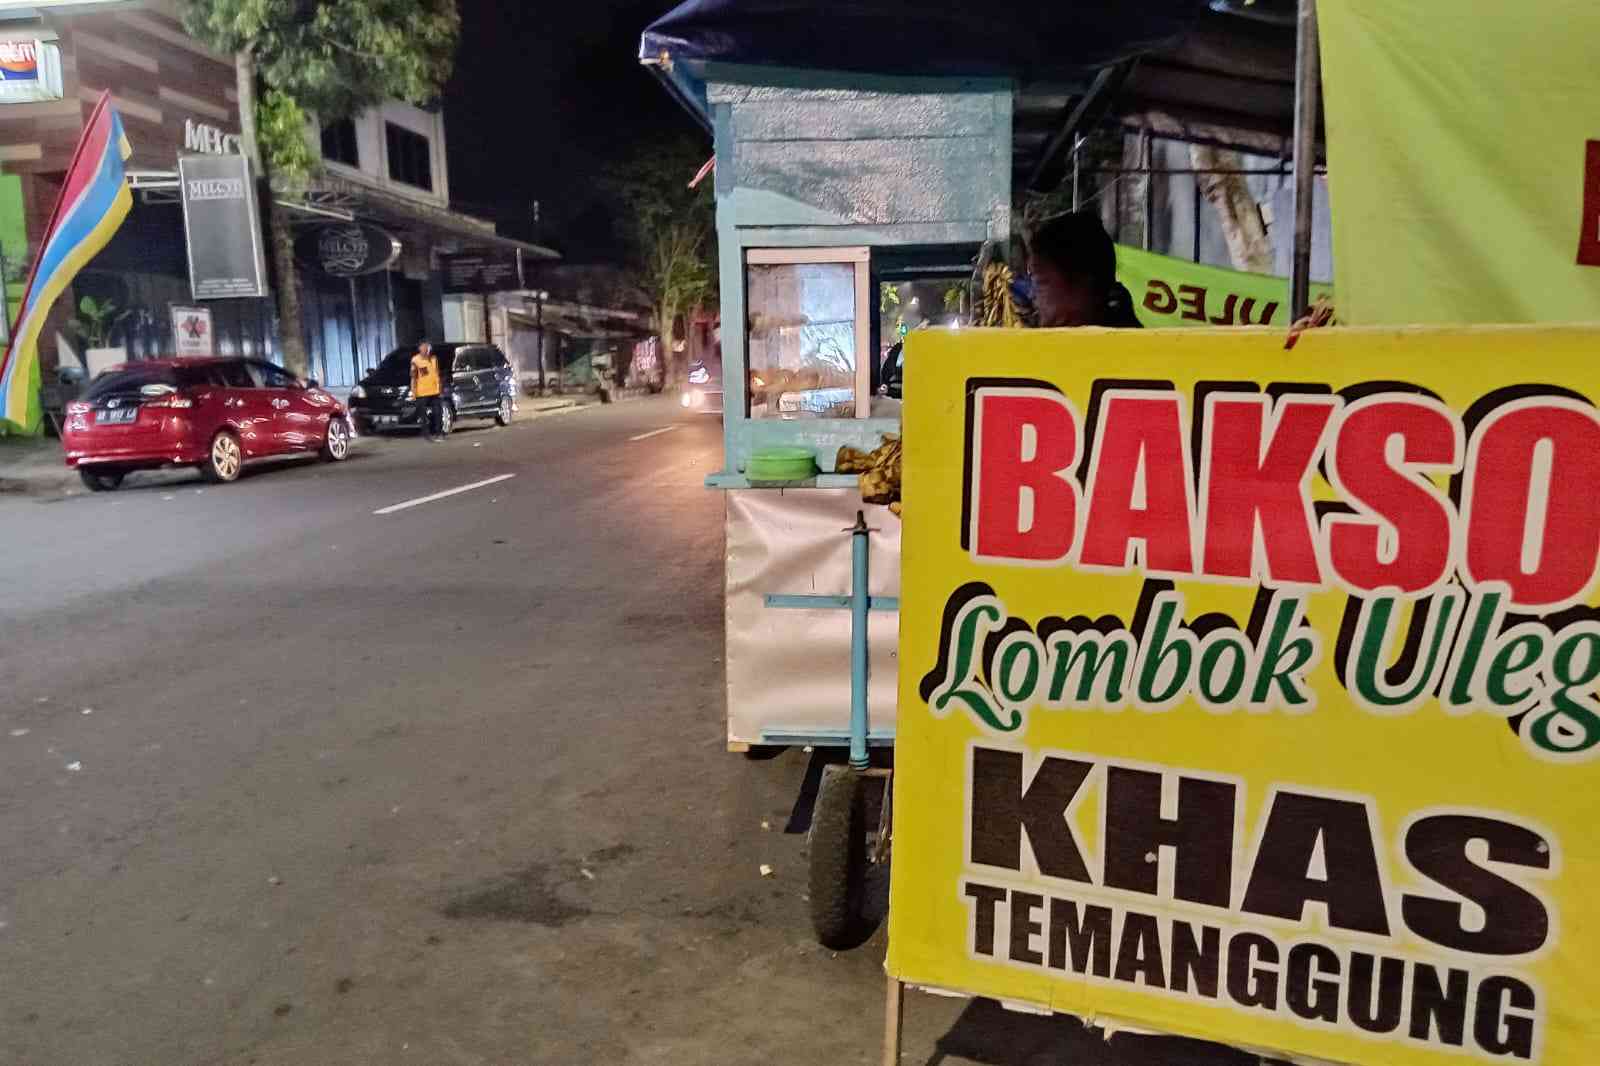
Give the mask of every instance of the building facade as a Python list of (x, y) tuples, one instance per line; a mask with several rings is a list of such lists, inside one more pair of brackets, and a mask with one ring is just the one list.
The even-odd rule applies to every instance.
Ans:
[[(166, 4), (121, 3), (0, 10), (0, 49), (25, 60), (32, 53), (35, 77), (6, 80), (7, 87), (26, 83), (29, 91), (0, 93), (0, 254), (4, 254), (13, 308), (38, 241), (46, 227), (86, 118), (103, 92), (110, 91), (133, 153), (126, 165), (130, 173), (171, 174), (181, 154), (236, 149), (239, 124), (235, 71), (231, 58), (215, 53), (184, 33), (173, 8)], [(82, 271), (69, 294), (56, 305), (43, 336), (40, 353), (47, 366), (79, 358), (70, 321), (78, 300), (86, 295), (114, 302), (122, 315), (118, 337), (132, 353), (170, 345), (170, 303), (190, 303), (181, 211), (175, 199), (136, 195), (132, 213), (111, 244)], [(259, 355), (270, 350), (271, 315), (256, 301), (213, 301), (212, 315), (218, 349)]]
[[(203, 307), (211, 319), (212, 350), (218, 355), (281, 356), (273, 298), (193, 299), (176, 169), (180, 156), (241, 152), (236, 69), (232, 57), (214, 52), (184, 32), (174, 0), (103, 0), (91, 3), (0, 9), (0, 60), (11, 60), (0, 94), (0, 254), (6, 261), (12, 305), (47, 222), (87, 114), (103, 92), (110, 92), (133, 151), (126, 168), (135, 191), (133, 211), (109, 245), (82, 270), (48, 322), (40, 352), (46, 368), (82, 361), (81, 337), (70, 320), (85, 295), (114, 304), (116, 325), (110, 341), (135, 359), (176, 352), (175, 325), (185, 307)], [(291, 194), (261, 190), (265, 209), (281, 213), (296, 233), (297, 270), (310, 375), (334, 390), (352, 386), (392, 348), (444, 335), (444, 303), (437, 272), (440, 253), (514, 247), (531, 259), (554, 259), (554, 252), (498, 237), (492, 224), (451, 210), (443, 112), (391, 101), (353, 119), (307, 127), (306, 136), (323, 162), (308, 189)], [(400, 253), (366, 272), (352, 274), (318, 257), (319, 237), (330, 232), (334, 245), (346, 239), (395, 241)], [(12, 66), (37, 71), (33, 78), (11, 79)]]

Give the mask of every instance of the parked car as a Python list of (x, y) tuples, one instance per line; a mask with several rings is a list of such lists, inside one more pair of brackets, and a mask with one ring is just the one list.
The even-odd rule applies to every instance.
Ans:
[[(506, 356), (497, 346), (486, 344), (439, 344), (432, 347), (441, 369), (443, 403), (442, 408), (443, 432), (448, 433), (457, 419), (470, 417), (491, 418), (503, 426), (511, 422), (515, 400), (515, 374)], [(406, 346), (390, 352), (349, 394), (349, 406), (358, 434), (400, 427), (420, 427), (421, 408), (410, 390), (410, 362), (416, 346)]]
[(237, 358), (167, 358), (111, 366), (92, 381), (82, 397), (66, 405), (62, 436), (67, 465), (77, 468), (85, 485), (95, 492), (116, 489), (131, 470), (193, 465), (214, 482), (232, 482), (248, 460), (297, 452), (319, 452), (324, 459), (335, 462), (347, 457), (351, 435), (344, 407), (314, 381), (303, 382), (273, 364)]

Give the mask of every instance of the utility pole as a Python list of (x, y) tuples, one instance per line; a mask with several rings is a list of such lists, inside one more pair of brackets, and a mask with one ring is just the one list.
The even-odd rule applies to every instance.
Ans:
[(539, 368), (539, 387), (541, 396), (545, 394), (547, 389), (545, 362), (545, 351), (546, 341), (543, 320), (543, 302), (549, 296), (547, 292), (540, 290), (534, 293), (536, 305), (536, 322)]

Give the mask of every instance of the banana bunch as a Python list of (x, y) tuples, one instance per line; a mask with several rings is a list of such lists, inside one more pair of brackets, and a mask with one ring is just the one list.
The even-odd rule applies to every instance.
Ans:
[(980, 304), (975, 315), (975, 325), (982, 327), (1019, 327), (1024, 324), (1012, 294), (1013, 272), (1003, 261), (993, 261), (983, 269)]
[(872, 504), (887, 504), (892, 514), (901, 515), (901, 493), (902, 445), (898, 434), (883, 434), (881, 446), (870, 453), (848, 446), (841, 447), (836, 457), (835, 472), (858, 474), (863, 501)]

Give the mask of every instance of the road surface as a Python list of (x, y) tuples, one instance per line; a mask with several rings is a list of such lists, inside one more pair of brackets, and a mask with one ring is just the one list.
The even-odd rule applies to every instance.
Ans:
[[(188, 474), (136, 478), (120, 493), (56, 499), (0, 497), (0, 1013), (0, 1062), (54, 1066), (227, 1064), (866, 1064), (880, 1061), (883, 938), (840, 956), (814, 946), (805, 923), (803, 836), (784, 832), (809, 765), (800, 751), (760, 764), (724, 752), (722, 717), (722, 500), (701, 484), (720, 459), (719, 425), (649, 401), (458, 433), (441, 446), (410, 438), (365, 443), (345, 465), (297, 462), (252, 470), (236, 485), (210, 488)], [(1256, 1061), (1193, 1045), (1101, 1037), (1072, 1023), (1002, 1013), (995, 1005), (911, 995), (906, 1018), (907, 1063), (1220, 1065)]]

